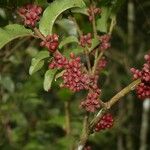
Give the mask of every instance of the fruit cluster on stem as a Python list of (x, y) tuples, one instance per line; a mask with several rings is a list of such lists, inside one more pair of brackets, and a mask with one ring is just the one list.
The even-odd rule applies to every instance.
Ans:
[(24, 23), (25, 26), (34, 27), (35, 27), (37, 21), (39, 21), (41, 13), (42, 13), (42, 8), (40, 6), (33, 4), (27, 4), (27, 5), (20, 7), (17, 12), (18, 12), (19, 16), (23, 19)]
[(53, 34), (51, 35), (47, 35), (44, 40), (40, 43), (40, 46), (43, 47), (47, 48), (50, 52), (55, 52), (57, 49), (59, 44), (58, 41), (59, 36), (57, 34)]
[(94, 129), (95, 132), (96, 130), (96, 132), (110, 128), (113, 126), (113, 122), (114, 122), (112, 115), (109, 113), (102, 116), (102, 117), (96, 125)]
[(137, 86), (136, 90), (137, 94), (140, 99), (150, 98), (150, 54), (148, 54), (144, 56), (146, 63), (145, 62), (141, 70), (135, 69), (136, 68), (131, 68), (131, 71), (133, 75), (133, 79), (141, 79), (142, 82)]
[(101, 13), (101, 9), (96, 7), (95, 5), (91, 5), (88, 9), (87, 11), (89, 16), (89, 21), (94, 21), (92, 20), (96, 17), (94, 16)]

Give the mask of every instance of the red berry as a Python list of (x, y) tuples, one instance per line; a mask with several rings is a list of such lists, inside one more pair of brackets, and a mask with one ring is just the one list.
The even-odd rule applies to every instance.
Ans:
[(75, 55), (72, 51), (70, 54), (70, 58), (73, 59), (75, 58)]
[(65, 68), (65, 67), (68, 63), (68, 61), (65, 57), (60, 54), (62, 53), (56, 52), (54, 54), (54, 58), (49, 65), (49, 68), (52, 69), (56, 68), (59, 69)]
[(41, 17), (39, 17), (42, 12), (42, 8), (39, 6), (32, 4), (28, 4), (18, 9), (18, 13), (23, 20), (24, 20), (24, 24), (27, 26), (34, 27), (36, 23), (40, 18)]
[(90, 91), (87, 96), (85, 100), (86, 101), (81, 102), (80, 107), (81, 105), (81, 107), (86, 109), (86, 111), (91, 112), (95, 112), (96, 110), (96, 109), (100, 108), (100, 104), (99, 100), (100, 92), (97, 93), (97, 92)]
[(114, 120), (113, 119), (112, 115), (109, 113), (104, 115), (103, 116), (99, 121), (95, 127), (94, 131), (98, 132), (98, 131), (107, 129), (112, 127), (113, 125)]
[(83, 70), (82, 68), (82, 64), (80, 58), (81, 57), (76, 57), (78, 58), (75, 58), (69, 61), (67, 65), (65, 67), (65, 71), (62, 77), (63, 77), (64, 82), (62, 83), (64, 84), (60, 85), (66, 88), (70, 88), (69, 89), (75, 92), (85, 89), (87, 89), (88, 86), (87, 86), (89, 78)]
[(102, 57), (99, 62), (98, 65), (98, 69), (102, 69), (106, 67), (107, 63), (106, 59), (104, 58), (106, 57)]
[(87, 95), (86, 99), (83, 101), (82, 101), (80, 105), (81, 107), (86, 109), (86, 111), (91, 112), (95, 112), (99, 107), (100, 109), (100, 99), (99, 101), (100, 97), (101, 91), (98, 87), (97, 85), (98, 77), (99, 76), (90, 76), (88, 81), (85, 82), (88, 82), (88, 86), (87, 88), (89, 89), (89, 93)]
[(53, 52), (55, 52), (58, 46), (58, 42), (52, 42), (50, 45), (49, 50)]
[(150, 98), (150, 54), (146, 54), (144, 58), (145, 58), (146, 62), (143, 66), (144, 67), (140, 70), (133, 68), (130, 69), (133, 75), (133, 79), (138, 79), (140, 78), (142, 82), (137, 86), (136, 90), (137, 94), (140, 99)]
[(92, 6), (92, 4), (88, 10), (87, 10), (89, 17), (89, 21), (92, 21), (94, 18), (94, 16), (101, 13), (101, 9), (96, 7), (97, 6)]
[(110, 35), (106, 34), (101, 36), (100, 37), (100, 47), (99, 47), (101, 51), (103, 51), (109, 48), (110, 48), (111, 44), (110, 46), (110, 37), (111, 39)]
[(83, 47), (87, 46), (86, 45), (90, 47), (92, 42), (92, 37), (91, 33), (86, 34), (88, 35), (82, 35), (80, 38), (80, 45)]
[(52, 34), (54, 35), (47, 35), (45, 39), (45, 40), (40, 43), (40, 46), (45, 47), (51, 52), (55, 52), (57, 49), (59, 44), (58, 41), (58, 35), (56, 34)]

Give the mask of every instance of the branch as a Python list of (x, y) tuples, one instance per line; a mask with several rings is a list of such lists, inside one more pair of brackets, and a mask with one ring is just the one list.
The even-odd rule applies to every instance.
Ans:
[(95, 59), (93, 68), (92, 69), (92, 73), (95, 74), (97, 67), (99, 61), (103, 55), (103, 52), (99, 52), (101, 53), (97, 56), (98, 55), (95, 55)]
[(107, 109), (110, 109), (112, 106), (113, 105), (123, 97), (131, 91), (133, 91), (136, 87), (138, 85), (141, 83), (141, 79), (138, 79), (134, 81), (133, 82), (123, 89), (109, 100), (106, 104), (107, 105)]
[(113, 16), (111, 20), (111, 22), (108, 34), (110, 34), (111, 35), (115, 25), (116, 25), (116, 16)]
[(90, 134), (93, 133), (93, 129), (99, 120), (100, 120), (104, 113), (106, 113), (107, 109), (108, 110), (123, 97), (131, 91), (133, 91), (136, 87), (137, 86), (142, 82), (140, 81), (142, 80), (138, 79), (134, 81), (126, 87), (119, 92), (114, 96), (107, 102), (106, 102), (104, 107), (100, 110), (90, 123), (89, 127), (88, 128), (86, 133), (82, 134), (82, 135), (79, 142), (78, 146), (76, 150), (82, 150), (85, 145), (86, 141), (87, 141)]
[(142, 82), (140, 81), (142, 80), (138, 79), (134, 81), (126, 87), (119, 92), (114, 96), (107, 102), (105, 103), (105, 107), (100, 110), (94, 119), (91, 121), (90, 125), (90, 129), (91, 131), (97, 122), (98, 122), (102, 115), (103, 114), (109, 109), (117, 102), (123, 97), (131, 91), (133, 91), (136, 87), (137, 86)]
[(39, 29), (35, 27), (34, 29), (33, 29), (35, 33), (38, 37), (44, 41), (45, 41), (45, 36), (41, 33)]
[(85, 147), (84, 146), (86, 143), (88, 139), (88, 134), (89, 136), (88, 132), (89, 134), (89, 127), (88, 129), (89, 120), (88, 122), (89, 118), (89, 114), (87, 113), (84, 117), (83, 124), (83, 128), (82, 133), (80, 139), (80, 143), (79, 141), (77, 150), (81, 150)]

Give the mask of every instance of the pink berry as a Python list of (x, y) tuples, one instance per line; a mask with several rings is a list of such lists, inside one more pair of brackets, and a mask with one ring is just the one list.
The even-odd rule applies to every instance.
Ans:
[(106, 59), (104, 58), (106, 57), (102, 57), (99, 62), (98, 65), (99, 70), (100, 69), (104, 69), (106, 67), (107, 63)]
[(92, 37), (91, 33), (86, 34), (88, 35), (82, 35), (80, 38), (80, 45), (83, 47), (87, 46), (86, 45), (90, 47), (92, 42)]
[(111, 39), (110, 35), (106, 34), (101, 36), (100, 37), (100, 46), (99, 48), (101, 51), (108, 50), (106, 49), (110, 48), (111, 44), (110, 46), (110, 37)]
[(76, 92), (87, 88), (88, 75), (87, 77), (86, 74), (82, 69), (82, 65), (79, 57), (77, 57), (69, 61), (67, 65), (65, 67), (65, 71), (63, 75), (63, 79), (64, 81), (62, 85), (63, 87), (68, 88), (73, 91)]
[(45, 39), (45, 40), (40, 43), (40, 46), (45, 47), (51, 52), (55, 52), (57, 49), (59, 44), (58, 41), (58, 35), (57, 34), (53, 34), (51, 35), (47, 35)]
[(107, 129), (112, 127), (113, 125), (114, 120), (113, 119), (112, 115), (109, 113), (104, 115), (103, 116), (96, 125), (94, 129), (94, 131), (98, 132), (98, 131)]
[(130, 69), (133, 75), (133, 79), (138, 79), (140, 78), (142, 82), (137, 86), (136, 90), (137, 94), (140, 99), (150, 98), (150, 54), (146, 54), (148, 55), (144, 55), (146, 56), (144, 57), (146, 61), (146, 63), (144, 63), (144, 64), (141, 70), (140, 70), (133, 68)]
[(75, 58), (75, 55), (72, 51), (70, 54), (70, 58), (73, 59)]
[(96, 110), (96, 109), (100, 108), (100, 104), (99, 100), (100, 92), (97, 93), (96, 91), (90, 91), (87, 96), (85, 100), (83, 102), (82, 101), (80, 105), (81, 107), (86, 109), (86, 111), (91, 112), (95, 112)]
[(32, 4), (28, 4), (24, 6), (22, 6), (22, 7), (18, 9), (18, 13), (23, 20), (24, 20), (24, 24), (27, 26), (32, 27), (34, 27), (36, 23), (40, 18), (39, 16), (40, 16), (42, 12), (42, 8), (39, 6)]
[(65, 67), (68, 63), (67, 59), (58, 52), (55, 52), (54, 54), (54, 58), (50, 64), (49, 63), (49, 68), (52, 69), (56, 68), (60, 69), (65, 68)]
[(94, 18), (94, 16), (101, 13), (101, 9), (96, 7), (97, 6), (93, 6), (91, 5), (87, 11), (88, 12), (89, 20), (90, 21), (92, 21)]

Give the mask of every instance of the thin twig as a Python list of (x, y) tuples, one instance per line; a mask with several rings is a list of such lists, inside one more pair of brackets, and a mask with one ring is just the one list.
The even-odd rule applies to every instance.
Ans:
[(94, 65), (92, 69), (93, 76), (95, 74), (97, 66), (99, 61), (103, 55), (103, 52), (99, 53), (101, 54), (95, 56), (95, 60)]
[(39, 29), (35, 27), (34, 29), (33, 29), (35, 33), (38, 37), (44, 41), (45, 40), (45, 36), (41, 33)]
[(89, 72), (90, 74), (91, 72), (91, 65), (89, 53), (88, 47), (86, 47), (85, 49), (84, 47), (84, 52), (86, 56), (86, 60)]
[(96, 39), (97, 35), (96, 23), (95, 16), (93, 6), (95, 5), (93, 1), (94, 0), (91, 0), (92, 6), (91, 4), (92, 12), (92, 24), (94, 36)]
[(111, 35), (115, 25), (116, 25), (116, 16), (113, 16), (111, 20), (111, 22), (108, 34), (110, 34)]
[(89, 122), (88, 123), (89, 115), (90, 114), (86, 114), (84, 117), (83, 124), (83, 128), (82, 133), (80, 139), (81, 139), (79, 143), (78, 144), (78, 149), (76, 150), (82, 150), (87, 141), (88, 137), (88, 134), (87, 134), (89, 130), (88, 128)]

